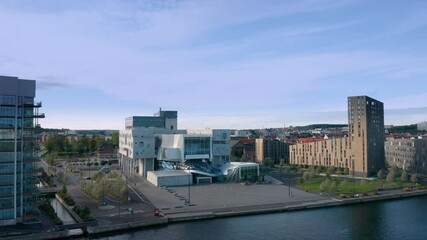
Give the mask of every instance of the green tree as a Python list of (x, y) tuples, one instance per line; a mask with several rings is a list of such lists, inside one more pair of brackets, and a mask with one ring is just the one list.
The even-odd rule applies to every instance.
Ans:
[(119, 132), (114, 132), (116, 133), (113, 133), (111, 137), (112, 137), (111, 142), (113, 144), (117, 146), (119, 145)]
[(406, 171), (404, 169), (403, 171), (400, 178), (402, 182), (407, 182), (408, 178), (408, 175)]
[(267, 167), (274, 168), (274, 163), (272, 159), (268, 157), (264, 159), (263, 164), (263, 165)]
[(336, 192), (337, 190), (337, 185), (336, 181), (332, 181), (329, 186), (328, 188), (330, 192)]
[(54, 166), (55, 157), (54, 156), (52, 153), (48, 153), (50, 154), (47, 154), (45, 160), (46, 158), (46, 162), (49, 164), (47, 165)]
[(349, 169), (347, 168), (345, 168), (343, 172), (344, 175), (349, 175)]
[(65, 184), (64, 184), (61, 191), (65, 194), (67, 194), (67, 188)]
[(308, 181), (310, 178), (310, 173), (306, 171), (305, 171), (302, 177), (304, 181)]
[(90, 216), (91, 212), (87, 205), (86, 204), (82, 210), (81, 215), (82, 219), (86, 220), (86, 221), (90, 219)]
[(96, 150), (97, 144), (97, 140), (95, 138), (91, 138), (89, 141), (89, 150), (90, 152), (94, 152)]
[(392, 169), (391, 169), (388, 174), (386, 178), (386, 181), (389, 182), (393, 182), (395, 177), (396, 177), (396, 172)]
[(68, 178), (67, 174), (63, 173), (65, 172), (60, 171), (58, 174), (58, 178), (61, 183), (65, 185), (68, 184)]
[(380, 178), (384, 178), (385, 177), (385, 173), (383, 169), (380, 169), (377, 173), (377, 177)]
[(332, 166), (328, 168), (327, 172), (331, 175), (335, 173), (336, 169), (334, 166)]
[(319, 189), (322, 193), (323, 192), (327, 190), (328, 188), (329, 190), (329, 187), (331, 183), (332, 182), (328, 179), (326, 179), (320, 184)]
[(412, 174), (410, 179), (412, 183), (417, 183), (418, 180), (417, 175), (418, 174), (413, 173), (415, 174)]

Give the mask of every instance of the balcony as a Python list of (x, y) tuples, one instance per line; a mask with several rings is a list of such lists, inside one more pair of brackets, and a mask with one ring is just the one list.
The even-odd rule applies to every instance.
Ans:
[(42, 103), (40, 102), (31, 103), (27, 102), (29, 103), (24, 103), (24, 107), (31, 107), (38, 108), (42, 107)]
[(33, 116), (33, 118), (45, 118), (45, 114), (43, 113), (35, 113)]

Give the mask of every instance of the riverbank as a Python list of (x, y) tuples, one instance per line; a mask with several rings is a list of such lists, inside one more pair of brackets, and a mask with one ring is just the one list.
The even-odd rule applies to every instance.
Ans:
[[(404, 192), (400, 191), (382, 192), (381, 195), (376, 195), (347, 199), (330, 198), (303, 202), (293, 202), (244, 206), (223, 208), (199, 210), (195, 211), (186, 211), (167, 213), (157, 217), (152, 217), (149, 219), (124, 222), (100, 226), (88, 226), (83, 224), (79, 226), (84, 230), (89, 237), (110, 235), (116, 233), (122, 233), (129, 230), (166, 226), (167, 224), (174, 223), (203, 220), (208, 219), (237, 217), (242, 216), (293, 211), (298, 211), (310, 209), (334, 207), (357, 204), (361, 204), (369, 202), (394, 200), (427, 195), (427, 190), (419, 190), (411, 192)], [(45, 233), (35, 234), (30, 235), (32, 239), (58, 239), (71, 237), (73, 231), (65, 231)], [(24, 239), (28, 239), (28, 235), (6, 237), (2, 238), (8, 240)]]
[(342, 199), (332, 198), (325, 200), (310, 202), (280, 205), (281, 204), (272, 204), (240, 207), (225, 209), (217, 209), (192, 212), (179, 212), (166, 214), (160, 217), (156, 221), (152, 219), (133, 223), (126, 223), (101, 227), (97, 226), (88, 228), (88, 234), (91, 236), (104, 235), (115, 232), (120, 233), (133, 229), (138, 229), (156, 226), (162, 226), (173, 223), (185, 222), (219, 218), (226, 218), (262, 214), (274, 213), (290, 211), (296, 211), (319, 208), (333, 207), (357, 204), (361, 204), (369, 202), (392, 200), (402, 199), (407, 198), (427, 195), (427, 190), (417, 190), (419, 191), (392, 193), (384, 193), (381, 195), (377, 195), (361, 197), (350, 199)]
[(266, 205), (262, 206), (250, 206), (243, 208), (232, 209), (225, 211), (212, 211), (168, 214), (167, 216), (170, 223), (175, 222), (192, 221), (204, 219), (222, 218), (244, 216), (249, 215), (264, 214), (281, 212), (302, 210), (320, 208), (341, 206), (354, 204), (358, 204), (377, 201), (395, 200), (405, 198), (421, 196), (427, 195), (427, 190), (417, 190), (419, 191), (408, 192), (392, 193), (354, 198), (350, 199), (344, 199), (332, 198), (328, 200), (323, 200), (312, 202), (289, 204), (281, 206), (277, 204)]

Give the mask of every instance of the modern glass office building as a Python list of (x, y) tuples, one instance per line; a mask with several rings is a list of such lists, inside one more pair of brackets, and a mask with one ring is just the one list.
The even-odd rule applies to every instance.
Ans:
[(34, 219), (35, 201), (37, 194), (35, 186), (35, 170), (34, 166), (36, 159), (34, 153), (36, 141), (35, 128), (38, 118), (43, 118), (45, 114), (40, 114), (38, 111), (42, 104), (34, 102), (36, 83), (34, 80), (23, 80), (16, 77), (10, 77), (0, 76), (0, 226), (5, 225), (10, 225)]

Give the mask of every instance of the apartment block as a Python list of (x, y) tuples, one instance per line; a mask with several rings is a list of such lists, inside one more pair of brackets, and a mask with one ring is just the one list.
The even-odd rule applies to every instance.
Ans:
[(412, 173), (427, 175), (427, 139), (388, 139), (385, 143), (385, 154), (386, 160), (390, 166), (396, 165), (400, 168)]
[(257, 162), (262, 164), (265, 159), (270, 158), (275, 164), (279, 164), (283, 159), (283, 163), (289, 163), (289, 144), (278, 140), (273, 140), (269, 139), (259, 138), (260, 139), (256, 139), (256, 160)]
[(382, 102), (366, 96), (356, 96), (352, 97), (348, 97), (348, 115), (349, 135), (343, 138), (321, 139), (308, 142), (301, 142), (290, 147), (290, 160), (291, 164), (296, 164), (320, 166), (330, 167), (331, 166), (347, 168), (358, 176), (366, 177), (375, 176), (379, 169), (383, 168), (385, 163), (384, 150), (384, 108)]

